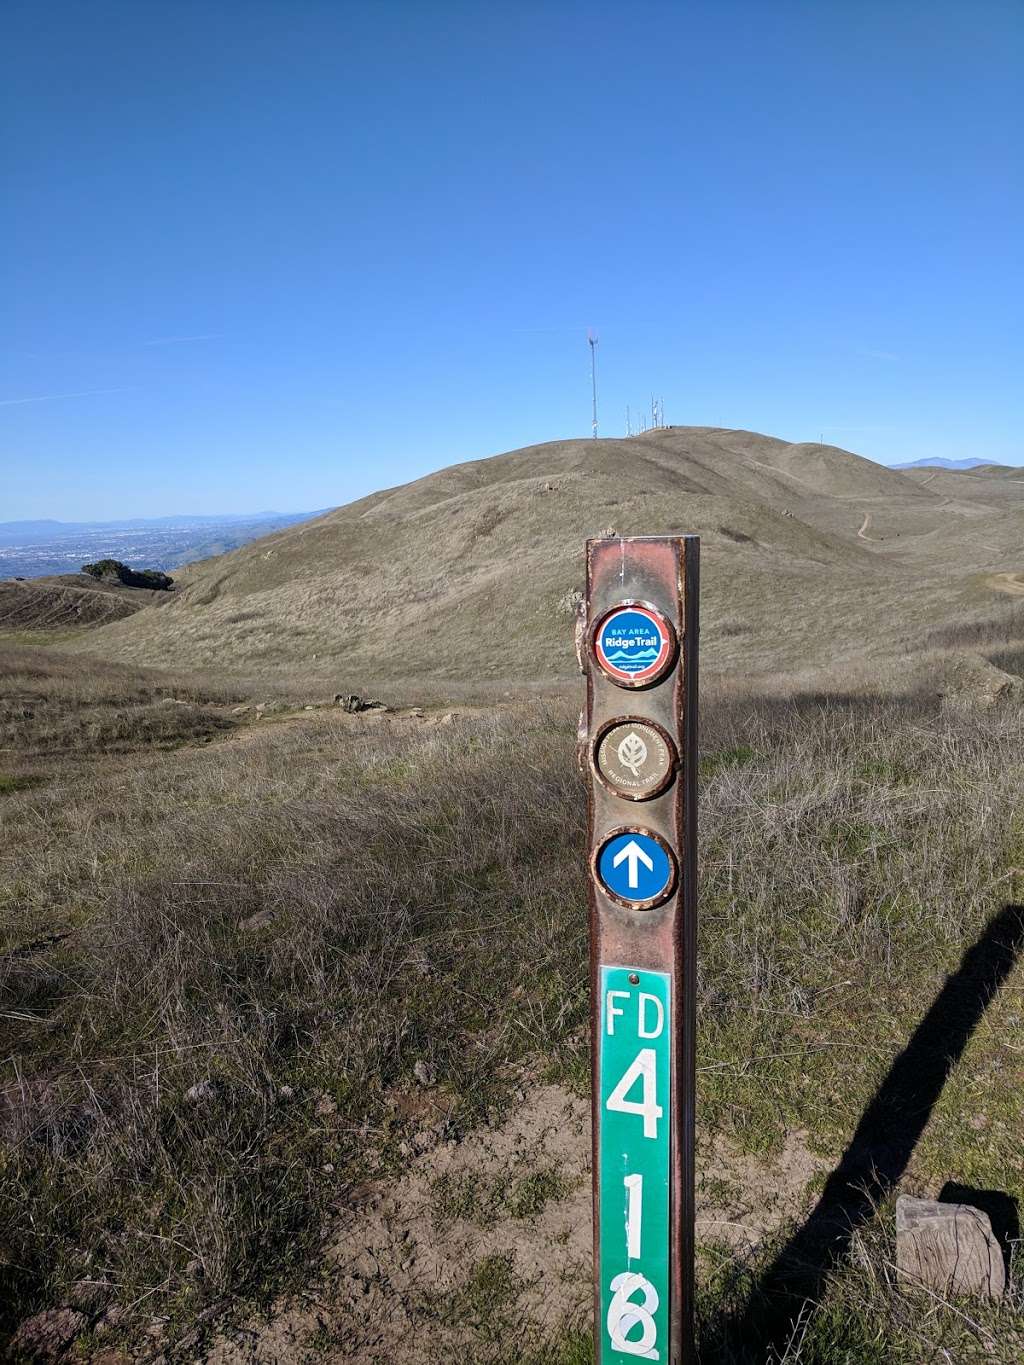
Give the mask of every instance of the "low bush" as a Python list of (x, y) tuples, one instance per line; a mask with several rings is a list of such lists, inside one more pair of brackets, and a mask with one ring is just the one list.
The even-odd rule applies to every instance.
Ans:
[(144, 588), (155, 590), (169, 590), (173, 585), (174, 579), (162, 571), (152, 569), (134, 570), (122, 562), (109, 558), (82, 565), (82, 572), (97, 579), (116, 580), (129, 587)]

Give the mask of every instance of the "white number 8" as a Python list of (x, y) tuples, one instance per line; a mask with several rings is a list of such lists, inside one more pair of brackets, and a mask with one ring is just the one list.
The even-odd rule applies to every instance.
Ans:
[[(607, 1326), (613, 1350), (651, 1360), (659, 1360), (659, 1355), (655, 1347), (657, 1330), (653, 1315), (659, 1307), (659, 1296), (654, 1286), (642, 1275), (636, 1272), (622, 1272), (612, 1279), (610, 1286), (613, 1296), (607, 1313)], [(641, 1326), (641, 1336), (635, 1340), (628, 1340), (626, 1334), (636, 1325)], [(635, 1293), (643, 1294), (643, 1304), (637, 1304), (630, 1301)]]

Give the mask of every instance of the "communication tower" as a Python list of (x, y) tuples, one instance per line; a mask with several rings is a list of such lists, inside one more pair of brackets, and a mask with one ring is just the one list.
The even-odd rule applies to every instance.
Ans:
[(598, 343), (598, 338), (592, 330), (588, 330), (588, 341), (591, 353), (592, 403), (592, 437), (596, 439), (598, 430), (596, 372), (596, 347)]

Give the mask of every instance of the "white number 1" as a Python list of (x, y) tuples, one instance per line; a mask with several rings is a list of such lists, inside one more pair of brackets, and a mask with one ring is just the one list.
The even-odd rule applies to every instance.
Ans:
[(628, 1194), (626, 1229), (627, 1235), (627, 1257), (631, 1260), (639, 1259), (641, 1254), (642, 1197), (643, 1177), (640, 1173), (625, 1176), (623, 1182)]
[[(656, 1103), (656, 1055), (653, 1047), (640, 1050), (606, 1101), (606, 1107), (612, 1111), (643, 1116), (643, 1134), (645, 1138), (657, 1138), (657, 1120), (663, 1116), (663, 1109)], [(625, 1098), (639, 1078), (642, 1085), (642, 1099), (638, 1101)]]

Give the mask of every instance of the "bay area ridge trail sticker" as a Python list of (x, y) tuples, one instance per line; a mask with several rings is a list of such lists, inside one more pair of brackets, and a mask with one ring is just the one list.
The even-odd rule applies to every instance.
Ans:
[(659, 836), (648, 831), (627, 829), (613, 832), (600, 847), (596, 860), (597, 875), (605, 891), (618, 902), (632, 908), (643, 909), (650, 908), (666, 899), (674, 889), (677, 872), (675, 858), (666, 842)]
[(620, 686), (633, 687), (644, 686), (663, 676), (673, 661), (675, 650), (674, 632), (668, 620), (652, 607), (645, 604), (628, 602), (613, 608), (599, 622), (593, 638), (594, 657), (604, 673)]

